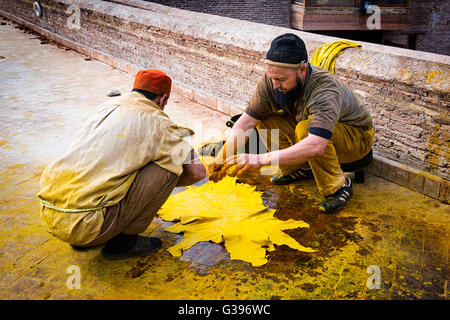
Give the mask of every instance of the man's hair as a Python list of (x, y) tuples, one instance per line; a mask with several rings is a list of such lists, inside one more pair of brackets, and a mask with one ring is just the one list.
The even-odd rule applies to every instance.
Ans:
[(155, 94), (145, 90), (140, 89), (136, 89), (136, 88), (131, 91), (134, 91), (138, 92), (140, 93), (146, 97), (147, 99), (152, 100), (153, 100), (160, 96), (160, 95)]

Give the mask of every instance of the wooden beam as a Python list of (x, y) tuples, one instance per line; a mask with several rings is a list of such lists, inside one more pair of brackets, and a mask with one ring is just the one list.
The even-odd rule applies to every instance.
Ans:
[[(292, 27), (302, 30), (369, 30), (367, 27), (367, 20), (368, 16), (356, 15), (304, 15), (301, 17), (294, 17), (291, 19)], [(381, 30), (407, 30), (410, 26), (410, 21), (409, 16), (399, 15), (387, 15), (381, 17)]]

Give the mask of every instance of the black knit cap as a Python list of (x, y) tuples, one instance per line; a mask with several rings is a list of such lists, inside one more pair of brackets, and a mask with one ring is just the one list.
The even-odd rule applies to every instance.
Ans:
[(272, 42), (269, 51), (267, 52), (266, 59), (275, 62), (291, 64), (297, 64), (307, 62), (308, 58), (306, 47), (304, 42), (301, 38), (294, 34), (290, 33), (286, 33), (275, 38)]

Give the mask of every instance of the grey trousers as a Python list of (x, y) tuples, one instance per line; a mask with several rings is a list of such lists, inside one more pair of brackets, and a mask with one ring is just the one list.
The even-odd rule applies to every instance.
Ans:
[(131, 235), (144, 232), (148, 227), (158, 211), (167, 199), (176, 185), (178, 179), (177, 175), (160, 167), (152, 162), (151, 162), (139, 170), (125, 197), (117, 204), (107, 208), (104, 221), (99, 236), (88, 244), (84, 245), (85, 247), (103, 244), (115, 236), (120, 233)]

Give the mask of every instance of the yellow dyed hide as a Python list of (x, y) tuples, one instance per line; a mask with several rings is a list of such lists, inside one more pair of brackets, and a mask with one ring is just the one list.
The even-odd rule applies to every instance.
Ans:
[(301, 227), (305, 228), (310, 227), (307, 223), (290, 219), (286, 221), (279, 220), (273, 216), (276, 210), (266, 208), (262, 203), (261, 192), (255, 191), (255, 187), (245, 184), (236, 183), (236, 178), (226, 176), (222, 181), (215, 183), (211, 181), (200, 187), (187, 187), (186, 191), (172, 195), (157, 214), (166, 221), (180, 221), (164, 230), (175, 233), (184, 233), (183, 239), (177, 244), (168, 249), (173, 256), (181, 256), (183, 251), (202, 241), (212, 241), (216, 243), (224, 243), (232, 260), (238, 259), (250, 262), (254, 266), (260, 266), (267, 263), (266, 252), (275, 250), (274, 244), (279, 245), (285, 244), (294, 249), (307, 252), (315, 252), (310, 248), (301, 246), (298, 242), (282, 231)]

